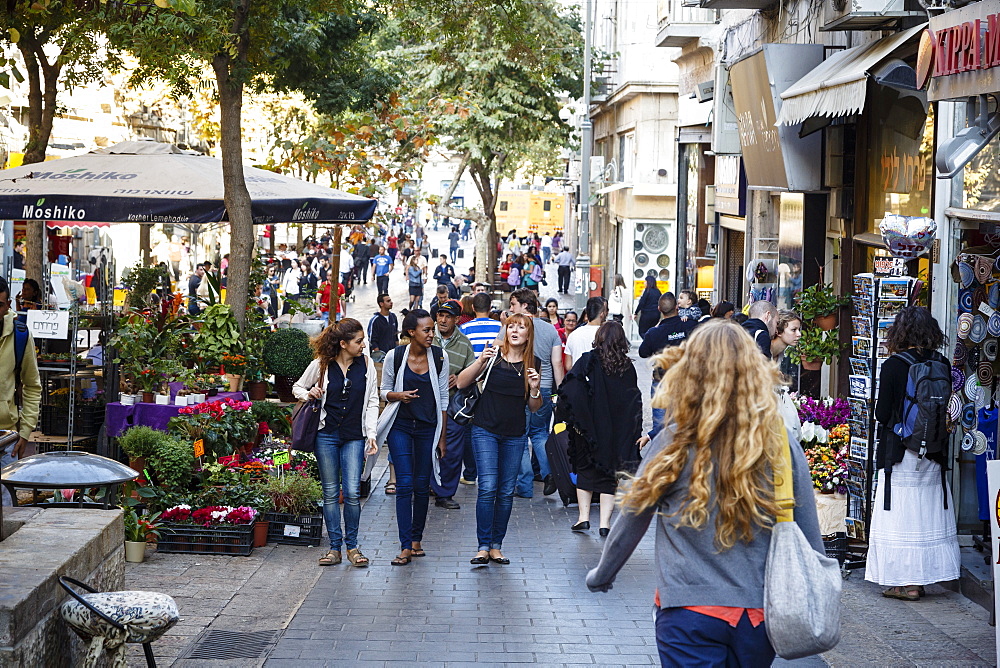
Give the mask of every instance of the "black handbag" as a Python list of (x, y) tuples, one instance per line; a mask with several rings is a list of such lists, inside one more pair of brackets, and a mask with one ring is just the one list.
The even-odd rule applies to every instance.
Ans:
[(489, 360), (489, 364), (481, 383), (478, 379), (466, 388), (457, 389), (449, 401), (447, 413), (450, 419), (460, 425), (464, 426), (470, 423), (474, 416), (476, 406), (481, 397), (490, 373), (499, 355), (499, 353)]
[[(310, 399), (300, 401), (294, 409), (291, 419), (291, 448), (303, 452), (314, 452), (321, 414), (321, 399)], [(326, 371), (321, 365), (321, 373), (318, 386), (322, 389)]]

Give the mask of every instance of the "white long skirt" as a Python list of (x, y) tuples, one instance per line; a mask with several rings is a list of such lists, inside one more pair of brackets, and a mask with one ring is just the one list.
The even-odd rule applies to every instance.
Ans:
[[(865, 580), (888, 586), (924, 585), (958, 579), (960, 574), (960, 556), (951, 491), (942, 487), (940, 464), (924, 459), (919, 471), (915, 469), (919, 460), (916, 454), (907, 450), (902, 461), (893, 467), (891, 479), (891, 511), (884, 510), (883, 471), (880, 470), (872, 512)], [(944, 508), (943, 493), (948, 493), (948, 509)]]

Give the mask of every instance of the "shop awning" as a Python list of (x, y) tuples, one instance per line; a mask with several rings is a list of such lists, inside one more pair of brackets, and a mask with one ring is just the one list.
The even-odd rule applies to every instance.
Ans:
[(868, 44), (840, 51), (824, 61), (781, 94), (782, 102), (776, 125), (796, 125), (811, 117), (821, 116), (836, 117), (860, 113), (865, 105), (868, 72), (884, 60), (894, 55), (897, 50), (915, 40), (926, 27), (926, 23)]
[(618, 182), (608, 186), (599, 189), (593, 194), (597, 195), (601, 195), (616, 191), (621, 189), (633, 187), (631, 183)]

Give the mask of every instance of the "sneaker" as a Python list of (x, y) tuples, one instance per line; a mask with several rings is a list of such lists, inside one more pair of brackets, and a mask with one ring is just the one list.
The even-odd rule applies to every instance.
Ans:
[(473, 480), (469, 480), (463, 477), (462, 476), (459, 480), (460, 483), (466, 485), (475, 485), (477, 481)]
[(443, 508), (452, 510), (456, 510), (461, 508), (460, 504), (455, 501), (450, 497), (438, 497), (435, 502), (435, 506)]

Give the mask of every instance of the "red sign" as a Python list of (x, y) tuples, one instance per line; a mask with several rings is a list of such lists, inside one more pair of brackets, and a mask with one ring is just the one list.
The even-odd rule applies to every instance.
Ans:
[(1000, 68), (1000, 3), (996, 0), (983, 0), (931, 18), (928, 28), (922, 36), (917, 58), (916, 70), (918, 88), (930, 83), (929, 100), (953, 99), (998, 91), (997, 72)]

